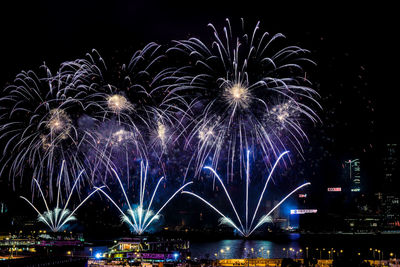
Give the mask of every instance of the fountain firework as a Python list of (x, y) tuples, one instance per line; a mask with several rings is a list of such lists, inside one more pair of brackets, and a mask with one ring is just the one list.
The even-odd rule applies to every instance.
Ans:
[(117, 172), (112, 168), (113, 173), (117, 179), (127, 204), (128, 208), (125, 213), (119, 206), (104, 190), (100, 188), (95, 188), (102, 192), (113, 204), (117, 208), (120, 213), (122, 217), (122, 221), (126, 223), (131, 227), (132, 231), (139, 235), (143, 234), (154, 221), (159, 219), (159, 214), (173, 198), (187, 186), (194, 182), (187, 182), (177, 190), (168, 199), (156, 212), (151, 209), (153, 201), (158, 191), (159, 185), (165, 179), (162, 176), (158, 181), (156, 186), (152, 194), (150, 201), (145, 208), (145, 201), (147, 178), (147, 173), (148, 165), (146, 162), (146, 166), (141, 160), (140, 177), (139, 198), (138, 205), (132, 206), (130, 202), (125, 189), (119, 176)]
[(239, 225), (235, 224), (234, 221), (224, 214), (213, 205), (205, 199), (197, 194), (187, 191), (182, 191), (182, 193), (191, 195), (201, 200), (215, 211), (221, 216), (220, 222), (229, 226), (233, 228), (238, 231), (241, 235), (245, 237), (249, 237), (255, 230), (265, 223), (272, 222), (270, 215), (288, 198), (294, 193), (300, 189), (311, 184), (309, 183), (305, 183), (299, 186), (288, 194), (276, 205), (266, 214), (260, 217), (257, 223), (253, 226), (258, 213), (259, 208), (264, 195), (268, 184), (277, 165), (284, 155), (288, 154), (288, 151), (286, 151), (280, 155), (274, 164), (271, 170), (265, 183), (262, 191), (259, 197), (258, 202), (253, 214), (251, 221), (249, 223), (249, 194), (250, 174), (249, 157), (250, 151), (247, 151), (246, 170), (246, 198), (245, 219), (245, 223), (243, 224), (241, 219), (235, 206), (222, 180), (217, 173), (213, 168), (208, 166), (204, 167), (212, 172), (219, 182), (223, 188), (225, 194), (228, 199), (237, 219)]
[(81, 201), (76, 208), (72, 212), (68, 208), (68, 204), (81, 176), (82, 176), (83, 171), (80, 172), (75, 181), (69, 194), (67, 199), (63, 205), (63, 202), (61, 194), (61, 182), (63, 175), (62, 176), (65, 163), (63, 160), (59, 174), (58, 179), (58, 186), (56, 206), (54, 209), (50, 209), (48, 203), (46, 199), (39, 183), (34, 177), (33, 180), (37, 186), (37, 187), (45, 205), (46, 209), (44, 212), (40, 212), (38, 208), (30, 201), (26, 197), (20, 196), (23, 199), (38, 213), (38, 221), (45, 223), (49, 227), (52, 232), (56, 232), (60, 231), (65, 224), (76, 219), (74, 215), (79, 208), (95, 193), (99, 190), (105, 186), (98, 187), (89, 194), (85, 199)]

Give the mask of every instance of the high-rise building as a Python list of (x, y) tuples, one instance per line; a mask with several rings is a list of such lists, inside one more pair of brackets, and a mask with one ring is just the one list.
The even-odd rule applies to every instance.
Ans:
[(360, 192), (361, 190), (361, 177), (360, 160), (358, 159), (352, 159), (354, 160), (349, 160), (345, 161), (344, 168), (344, 174), (346, 181), (344, 182), (349, 185), (351, 193), (352, 192)]
[(384, 190), (387, 191), (391, 191), (395, 190), (397, 191), (396, 185), (394, 185), (394, 177), (398, 167), (397, 167), (399, 163), (398, 152), (398, 145), (396, 144), (386, 144), (384, 152), (383, 160), (383, 164), (384, 186)]

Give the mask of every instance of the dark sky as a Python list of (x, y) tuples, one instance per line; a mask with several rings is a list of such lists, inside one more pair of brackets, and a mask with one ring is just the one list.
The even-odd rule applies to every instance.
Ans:
[[(328, 151), (324, 157), (338, 162), (372, 150), (366, 161), (373, 162), (379, 154), (375, 152), (387, 142), (399, 142), (398, 117), (397, 79), (398, 75), (398, 29), (396, 25), (396, 7), (365, 3), (351, 6), (337, 1), (315, 5), (303, 3), (297, 0), (295, 4), (281, 1), (161, 1), (70, 1), (0, 1), (1, 67), (0, 81), (2, 86), (11, 81), (21, 69), (37, 69), (44, 61), (54, 69), (63, 61), (81, 57), (93, 48), (98, 49), (102, 54), (111, 55), (118, 50), (126, 50), (139, 48), (148, 41), (155, 41), (166, 45), (172, 39), (181, 39), (191, 36), (205, 37), (210, 32), (206, 25), (211, 22), (220, 27), (227, 17), (233, 20), (243, 17), (249, 24), (261, 20), (261, 29), (272, 33), (283, 32), (293, 44), (297, 44), (312, 51), (312, 57), (318, 65), (310, 75), (322, 97), (321, 102), (324, 107), (320, 114), (324, 124), (309, 129), (310, 137), (310, 147)], [(313, 157), (322, 157), (323, 151), (304, 153), (314, 161)]]

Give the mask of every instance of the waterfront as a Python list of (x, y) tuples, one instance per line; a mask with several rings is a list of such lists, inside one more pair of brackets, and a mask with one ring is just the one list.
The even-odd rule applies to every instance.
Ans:
[(254, 258), (258, 257), (269, 258), (284, 258), (289, 256), (295, 258), (303, 257), (303, 251), (301, 245), (297, 240), (281, 243), (263, 240), (251, 240), (229, 239), (210, 242), (192, 242), (191, 245), (192, 258), (208, 259), (245, 258)]
[(332, 259), (342, 257), (349, 258), (353, 257), (365, 259), (377, 260), (382, 259), (397, 258), (400, 253), (399, 235), (348, 234), (328, 234), (302, 235), (293, 233), (281, 237), (277, 236), (268, 240), (253, 240), (229, 239), (209, 241), (192, 241), (190, 247), (193, 258), (206, 259), (249, 258), (290, 258), (295, 259), (301, 258)]
[(223, 266), (284, 266), (285, 262), (296, 261), (310, 267), (322, 263), (326, 266), (331, 266), (335, 263), (342, 267), (351, 262), (355, 266), (365, 261), (374, 266), (396, 262), (400, 251), (398, 240), (399, 235), (377, 234), (299, 234), (295, 233), (277, 234), (261, 240), (253, 239), (215, 238), (207, 237), (180, 237), (178, 233), (173, 237), (149, 236), (120, 238), (108, 240), (87, 240), (77, 245), (69, 240), (65, 241), (50, 242), (46, 249), (42, 248), (43, 242), (33, 239), (28, 242), (24, 239), (9, 239), (2, 242), (3, 259), (8, 260), (10, 255), (15, 260), (1, 263), (22, 266), (26, 263), (31, 261), (43, 264), (63, 264), (67, 266), (75, 266), (87, 260), (94, 266), (102, 266), (106, 264), (156, 264), (163, 263), (169, 265), (190, 264), (188, 265)]

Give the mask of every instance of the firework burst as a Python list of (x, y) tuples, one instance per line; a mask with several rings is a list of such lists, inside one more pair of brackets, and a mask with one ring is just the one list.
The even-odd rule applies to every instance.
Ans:
[[(180, 128), (181, 122), (175, 117), (175, 113), (180, 109), (173, 104), (178, 98), (174, 94), (167, 94), (173, 70), (160, 67), (165, 57), (159, 44), (150, 43), (141, 50), (135, 52), (128, 64), (115, 64), (109, 68), (96, 50), (87, 55), (87, 59), (80, 59), (63, 63), (58, 74), (68, 91), (73, 91), (84, 107), (85, 112), (96, 121), (95, 126), (88, 128), (85, 132), (88, 142), (87, 152), (94, 154), (87, 157), (100, 157), (95, 162), (110, 162), (114, 150), (120, 151), (122, 147), (127, 148), (125, 152), (143, 159), (148, 159), (149, 151), (156, 151), (158, 158), (165, 152), (170, 144), (176, 141), (176, 132)], [(133, 146), (121, 146), (125, 141), (136, 144)], [(111, 173), (110, 169), (106, 170)]]
[[(9, 177), (13, 179), (18, 176), (22, 178), (25, 170), (33, 170), (33, 177), (47, 176), (52, 178), (56, 168), (63, 160), (74, 173), (82, 168), (83, 163), (80, 159), (79, 150), (82, 139), (74, 123), (74, 112), (80, 104), (65, 91), (60, 86), (59, 82), (46, 66), (42, 66), (41, 71), (37, 73), (32, 71), (22, 72), (16, 76), (14, 83), (3, 90), (0, 100), (0, 107), (3, 112), (0, 118), (0, 141), (5, 144), (1, 160), (2, 164), (1, 173), (8, 169)], [(64, 179), (65, 187), (70, 187), (70, 179)], [(53, 188), (50, 187), (50, 194)]]
[(319, 95), (311, 88), (311, 84), (305, 77), (302, 65), (309, 63), (314, 64), (307, 56), (308, 51), (297, 46), (281, 46), (284, 38), (282, 34), (271, 35), (266, 32), (261, 32), (258, 23), (252, 32), (247, 33), (242, 19), (242, 33), (234, 34), (229, 20), (226, 20), (227, 25), (220, 33), (212, 24), (208, 24), (213, 31), (213, 42), (209, 45), (196, 38), (185, 40), (175, 41), (175, 46), (169, 49), (168, 53), (177, 54), (188, 58), (189, 64), (181, 68), (179, 72), (181, 76), (172, 92), (193, 99), (188, 106), (191, 122), (187, 128), (189, 133), (186, 143), (186, 148), (192, 146), (195, 152), (192, 161), (196, 167), (196, 173), (200, 172), (202, 166), (210, 159), (214, 167), (218, 165), (218, 161), (222, 156), (228, 163), (229, 173), (233, 174), (233, 162), (238, 158), (242, 161), (245, 157), (241, 151), (243, 147), (258, 147), (268, 159), (276, 157), (289, 146), (302, 153), (301, 139), (307, 138), (298, 120), (305, 117), (314, 123), (319, 119), (311, 107), (320, 105), (315, 100)]

